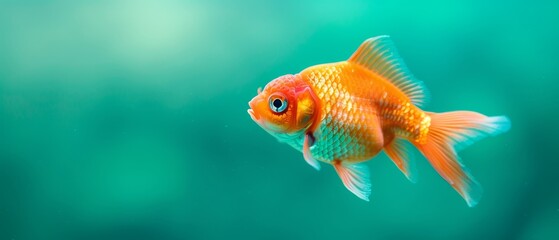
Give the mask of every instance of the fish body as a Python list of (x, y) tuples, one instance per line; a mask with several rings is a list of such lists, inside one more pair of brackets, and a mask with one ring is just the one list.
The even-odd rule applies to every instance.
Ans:
[(334, 159), (339, 161), (356, 163), (368, 160), (375, 156), (388, 143), (397, 135), (410, 141), (419, 141), (425, 137), (429, 125), (430, 119), (425, 113), (415, 106), (411, 102), (398, 88), (380, 76), (354, 63), (345, 61), (338, 63), (321, 65), (309, 68), (301, 72), (300, 77), (311, 86), (320, 101), (322, 111), (319, 119), (320, 123), (314, 135), (317, 143), (311, 149), (311, 153), (317, 160), (330, 163)]
[(476, 205), (481, 195), (481, 187), (459, 161), (455, 149), (487, 135), (494, 135), (507, 131), (511, 124), (505, 116), (488, 117), (478, 113), (466, 111), (460, 111), (444, 113), (434, 113), (423, 111), (420, 107), (427, 101), (428, 93), (422, 82), (415, 79), (400, 58), (388, 36), (379, 36), (365, 41), (347, 61), (312, 66), (294, 75), (284, 75), (272, 81), (249, 102), (250, 107), (248, 111), (253, 120), (273, 136), (303, 152), (304, 160), (318, 170), (321, 162), (333, 165), (344, 184), (352, 193), (367, 201), (371, 192), (371, 187), (368, 168), (363, 162), (371, 159), (383, 150), (412, 183), (416, 180), (410, 148), (415, 147), (427, 158), (439, 173), (467, 202), (470, 207)]

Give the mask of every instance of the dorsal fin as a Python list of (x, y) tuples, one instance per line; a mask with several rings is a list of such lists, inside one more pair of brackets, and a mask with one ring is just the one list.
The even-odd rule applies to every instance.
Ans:
[(399, 56), (396, 49), (389, 36), (383, 35), (367, 39), (348, 60), (350, 62), (356, 63), (382, 76), (396, 86), (408, 96), (414, 105), (421, 106), (427, 103), (428, 97), (428, 92), (422, 81), (415, 79)]

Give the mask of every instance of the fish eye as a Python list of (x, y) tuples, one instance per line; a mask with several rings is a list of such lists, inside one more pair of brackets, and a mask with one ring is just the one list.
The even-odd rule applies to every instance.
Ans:
[(282, 113), (287, 109), (288, 103), (288, 102), (285, 96), (278, 94), (274, 94), (270, 96), (269, 101), (269, 106), (272, 111), (276, 113)]

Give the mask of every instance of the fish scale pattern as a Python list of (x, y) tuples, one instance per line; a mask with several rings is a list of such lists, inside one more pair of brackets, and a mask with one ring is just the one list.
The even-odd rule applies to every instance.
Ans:
[(389, 129), (397, 136), (415, 142), (422, 143), (426, 140), (431, 122), (430, 117), (423, 111), (416, 107), (408, 101), (404, 101), (399, 99), (392, 99), (389, 97), (383, 97), (378, 101), (379, 109), (379, 113), (382, 117), (383, 127)]
[(314, 133), (315, 143), (311, 148), (311, 152), (314, 157), (320, 161), (329, 162), (336, 160), (354, 162), (359, 162), (368, 160), (378, 153), (382, 147), (382, 136), (375, 136), (374, 131), (379, 125), (374, 123), (377, 118), (376, 111), (370, 99), (357, 97), (351, 94), (351, 89), (347, 89), (345, 82), (349, 76), (344, 75), (348, 72), (344, 65), (332, 65), (305, 72), (304, 76), (310, 84), (321, 103), (322, 112), (320, 118), (320, 124)]

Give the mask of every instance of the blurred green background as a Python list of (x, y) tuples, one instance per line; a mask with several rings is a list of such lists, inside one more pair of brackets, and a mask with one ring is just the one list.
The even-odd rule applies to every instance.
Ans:
[[(559, 170), (557, 138), (559, 55), (559, 1), (306, 1), (186, 1), (164, 0), (49, 1), (6, 0), (0, 1), (0, 239), (431, 239), (559, 239)], [(373, 191), (372, 202), (364, 202), (347, 191), (331, 167), (318, 172), (307, 165), (298, 151), (278, 142), (252, 122), (245, 109), (258, 88), (278, 76), (299, 71), (314, 64), (346, 60), (365, 38), (383, 34), (390, 34), (411, 71), (427, 85), (433, 95), (427, 111), (474, 110), (490, 115), (508, 115), (512, 121), (512, 131), (480, 142), (461, 152), (461, 157), (486, 190), (478, 207), (470, 208), (416, 151), (419, 181), (412, 185), (383, 154), (371, 161)]]

